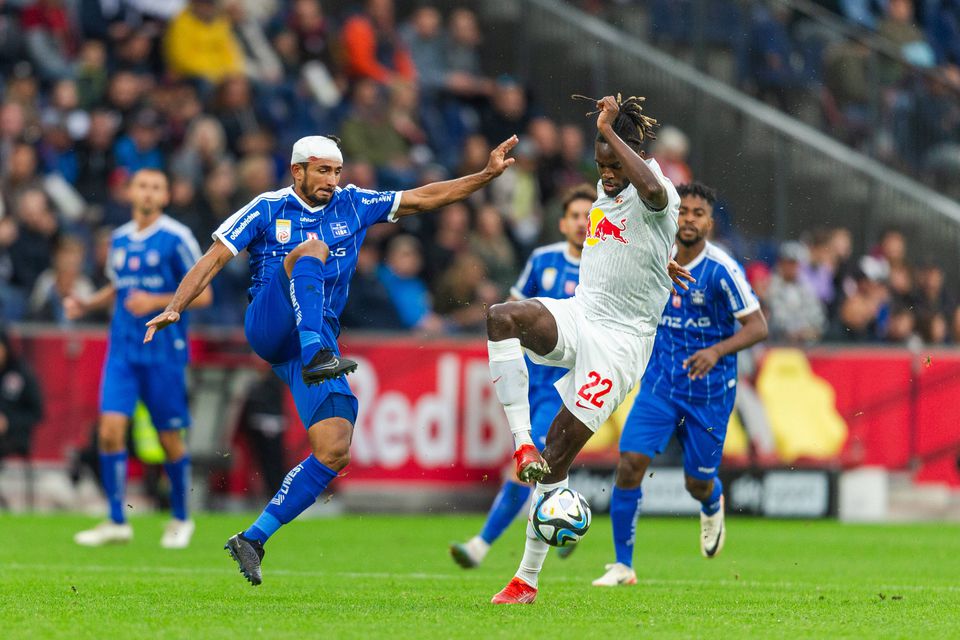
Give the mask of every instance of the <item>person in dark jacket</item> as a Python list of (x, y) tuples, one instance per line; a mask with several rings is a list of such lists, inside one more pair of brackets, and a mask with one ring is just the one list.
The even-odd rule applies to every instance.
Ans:
[(29, 456), (32, 445), (33, 430), (43, 417), (43, 407), (41, 389), (33, 372), (22, 362), (13, 349), (7, 334), (0, 329), (0, 460), (9, 455)]

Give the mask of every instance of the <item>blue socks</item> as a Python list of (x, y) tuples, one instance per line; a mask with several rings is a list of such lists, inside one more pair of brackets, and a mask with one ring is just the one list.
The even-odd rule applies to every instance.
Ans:
[(189, 455), (185, 455), (177, 461), (164, 463), (164, 468), (170, 480), (170, 499), (172, 516), (179, 520), (185, 521), (188, 517), (187, 505), (190, 480), (190, 460)]
[[(302, 462), (288, 472), (280, 488), (255, 523), (242, 534), (245, 538), (263, 543), (283, 525), (288, 523), (313, 504), (330, 482), (337, 477), (337, 472), (323, 464), (311, 454)], [(304, 259), (301, 258), (297, 265)]]
[(717, 513), (720, 508), (720, 500), (722, 496), (723, 486), (718, 476), (714, 480), (713, 490), (710, 496), (706, 501), (702, 502), (702, 511), (706, 516), (711, 516)]
[(636, 525), (642, 503), (642, 488), (626, 489), (613, 486), (610, 510), (616, 558), (616, 562), (632, 567)]
[(109, 504), (111, 521), (120, 525), (125, 522), (124, 503), (127, 469), (127, 454), (125, 450), (117, 453), (99, 453), (102, 484)]
[(324, 304), (325, 294), (322, 273), (324, 263), (317, 258), (310, 256), (303, 256), (296, 261), (290, 279), (290, 296), (296, 318), (297, 327), (301, 346), (301, 358), (304, 365), (308, 364), (323, 346), (321, 335), (324, 321)]
[(519, 483), (512, 480), (505, 480), (489, 512), (480, 536), (487, 544), (492, 544), (509, 526), (522, 509), (533, 490), (528, 485)]

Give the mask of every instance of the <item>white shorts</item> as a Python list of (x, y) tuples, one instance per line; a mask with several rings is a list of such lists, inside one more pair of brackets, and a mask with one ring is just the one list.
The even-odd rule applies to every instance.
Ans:
[(590, 429), (595, 432), (619, 406), (642, 376), (652, 352), (655, 336), (642, 337), (603, 327), (586, 319), (576, 297), (566, 299), (534, 298), (542, 303), (555, 319), (558, 329), (557, 347), (544, 357), (527, 350), (527, 354), (534, 363), (570, 369), (568, 373), (554, 384), (567, 409)]

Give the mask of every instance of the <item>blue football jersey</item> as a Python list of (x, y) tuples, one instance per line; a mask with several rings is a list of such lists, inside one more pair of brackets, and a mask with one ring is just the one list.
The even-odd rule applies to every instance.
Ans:
[(729, 394), (735, 394), (737, 377), (737, 354), (730, 354), (721, 358), (705, 378), (693, 381), (688, 378), (688, 371), (683, 369), (683, 362), (695, 352), (733, 336), (737, 329), (736, 320), (758, 310), (760, 305), (739, 264), (720, 248), (708, 242), (702, 253), (686, 266), (696, 280), (686, 291), (678, 288), (678, 293), (671, 294), (661, 318), (651, 358), (643, 377), (642, 384), (658, 395), (696, 402), (707, 402), (730, 399)]
[[(573, 297), (579, 280), (579, 259), (569, 254), (567, 242), (558, 242), (534, 250), (511, 292), (513, 298), (522, 299), (537, 297), (546, 297), (560, 299)], [(557, 394), (553, 384), (567, 373), (566, 369), (535, 364), (528, 360), (530, 394), (533, 399), (540, 393)]]
[(213, 237), (223, 242), (235, 255), (245, 248), (249, 252), (252, 281), (249, 293), (251, 299), (268, 282), (277, 268), (282, 268), (283, 259), (299, 244), (309, 239), (319, 239), (328, 245), (331, 253), (323, 269), (325, 293), (325, 315), (339, 332), (339, 319), (347, 300), (351, 278), (356, 267), (359, 247), (363, 241), (368, 227), (379, 222), (394, 222), (402, 192), (379, 192), (362, 189), (351, 184), (344, 188), (338, 187), (327, 205), (311, 207), (296, 194), (292, 186), (276, 191), (262, 194), (231, 216), (213, 233)]
[(150, 293), (173, 293), (186, 273), (200, 258), (200, 250), (197, 241), (186, 226), (163, 214), (149, 227), (138, 231), (135, 222), (126, 223), (114, 231), (106, 272), (116, 289), (115, 308), (110, 329), (110, 357), (120, 357), (132, 363), (180, 362), (185, 364), (188, 357), (187, 340), (188, 314), (183, 314), (181, 321), (155, 334), (153, 341), (143, 345), (146, 322), (154, 316), (153, 312), (143, 316), (135, 316), (125, 308), (124, 304), (131, 291), (140, 290)]

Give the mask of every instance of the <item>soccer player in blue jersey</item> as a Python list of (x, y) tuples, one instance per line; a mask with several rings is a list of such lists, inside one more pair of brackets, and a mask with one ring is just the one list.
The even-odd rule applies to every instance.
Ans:
[[(110, 519), (74, 536), (76, 543), (90, 547), (130, 541), (134, 533), (124, 514), (127, 467), (126, 431), (138, 399), (146, 404), (166, 457), (164, 467), (169, 477), (172, 518), (165, 528), (160, 544), (166, 548), (186, 548), (195, 529), (187, 509), (190, 475), (190, 459), (182, 434), (190, 426), (185, 373), (188, 358), (186, 321), (151, 345), (143, 345), (142, 336), (145, 321), (168, 304), (179, 281), (200, 257), (199, 245), (187, 227), (162, 213), (170, 195), (166, 176), (156, 169), (143, 169), (133, 174), (128, 188), (133, 220), (113, 232), (107, 270), (111, 282), (88, 299), (66, 298), (64, 304), (68, 319), (77, 319), (90, 311), (114, 305), (107, 357), (104, 365), (100, 399), (99, 452), (102, 481), (109, 505)], [(205, 287), (192, 303), (194, 307), (210, 305), (213, 296)]]
[[(535, 297), (546, 297), (560, 299), (572, 297), (579, 282), (579, 265), (588, 226), (589, 213), (596, 196), (596, 190), (592, 185), (584, 184), (570, 189), (563, 197), (563, 213), (558, 226), (566, 239), (534, 250), (511, 293), (510, 300), (523, 300)], [(450, 552), (456, 563), (465, 568), (473, 568), (480, 564), (493, 544), (524, 507), (532, 491), (531, 487), (512, 474), (504, 482), (492, 506), (481, 532), (465, 543), (451, 545)], [(566, 372), (562, 369), (535, 364), (527, 360), (529, 375), (529, 403), (531, 410), (531, 436), (536, 447), (542, 451), (550, 425), (560, 409), (562, 401), (554, 385)], [(573, 550), (572, 546), (560, 550)]]
[(651, 359), (642, 379), (640, 391), (624, 426), (620, 444), (620, 458), (610, 504), (616, 562), (608, 565), (606, 573), (592, 583), (597, 587), (636, 584), (636, 575), (632, 567), (635, 529), (642, 502), (641, 482), (653, 457), (662, 451), (675, 432), (682, 447), (686, 489), (701, 505), (701, 553), (709, 559), (721, 552), (725, 538), (723, 488), (718, 476), (726, 430), (736, 394), (737, 370), (736, 353), (765, 339), (768, 332), (763, 312), (738, 263), (721, 249), (706, 240), (713, 226), (714, 190), (698, 183), (679, 186), (680, 204), (675, 260), (689, 271), (695, 280), (687, 290), (676, 289), (662, 313)]
[(421, 212), (434, 210), (463, 199), (492, 181), (515, 161), (505, 155), (518, 143), (515, 135), (492, 150), (486, 167), (477, 173), (400, 192), (375, 192), (351, 186), (338, 187), (344, 162), (338, 139), (332, 136), (309, 136), (294, 143), (290, 162), (293, 186), (260, 195), (225, 221), (213, 234), (214, 244), (184, 278), (168, 308), (148, 323), (144, 342), (152, 340), (157, 331), (177, 322), (183, 309), (240, 250), (249, 250), (252, 278), (244, 331), (253, 350), (266, 361), (291, 389), (300, 418), (307, 429), (312, 453), (290, 471), (260, 517), (246, 530), (230, 538), (225, 547), (238, 564), (242, 573), (254, 586), (262, 583), (263, 545), (270, 536), (309, 507), (349, 461), (349, 448), (357, 412), (357, 401), (344, 377), (356, 368), (356, 363), (341, 357), (338, 349), (339, 318), (347, 299), (350, 280), (357, 264), (358, 250), (370, 225)]

